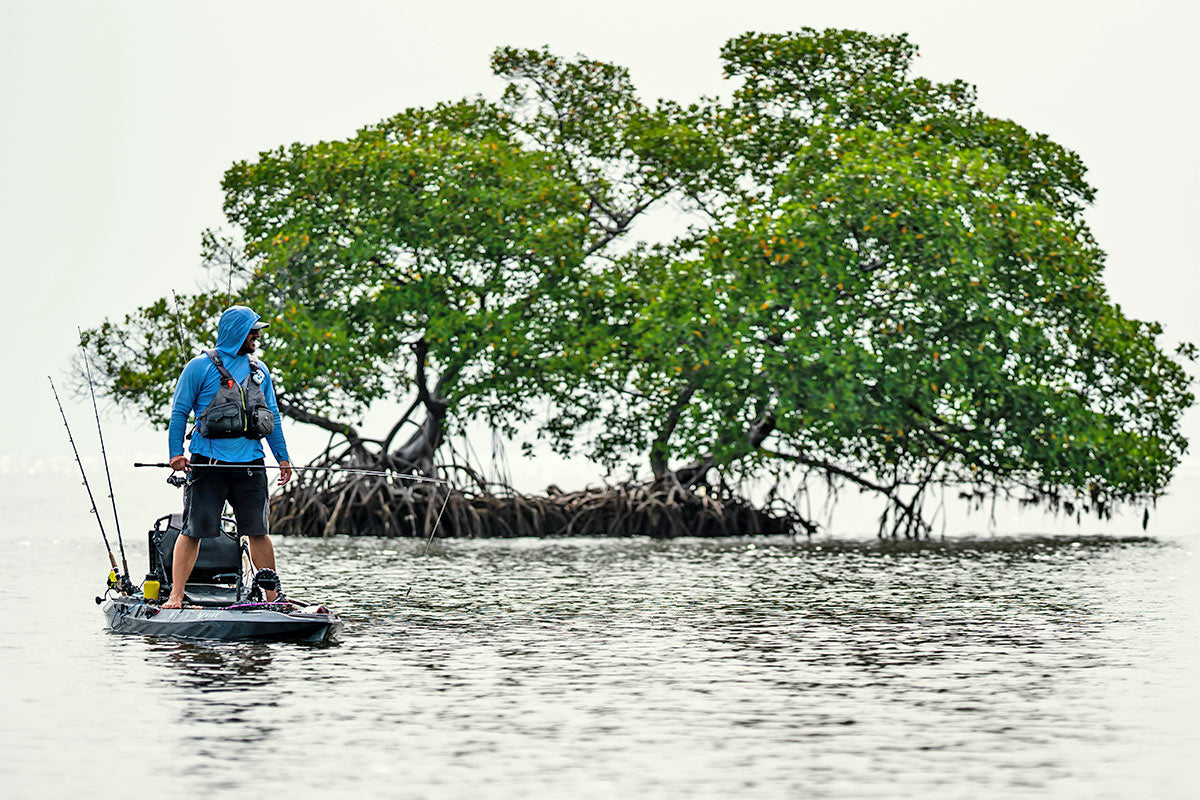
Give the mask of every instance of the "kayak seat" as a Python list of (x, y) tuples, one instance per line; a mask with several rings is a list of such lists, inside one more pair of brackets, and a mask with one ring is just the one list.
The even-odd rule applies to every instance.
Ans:
[[(231, 519), (220, 536), (201, 540), (198, 556), (188, 581), (187, 594), (193, 594), (193, 585), (210, 585), (233, 586), (241, 569), (241, 556), (234, 526)], [(172, 565), (175, 542), (182, 530), (182, 513), (174, 513), (158, 518), (148, 533), (149, 569), (165, 587), (172, 582)]]

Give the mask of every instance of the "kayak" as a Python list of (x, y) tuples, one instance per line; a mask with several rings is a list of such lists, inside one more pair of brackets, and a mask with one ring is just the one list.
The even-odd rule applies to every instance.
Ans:
[(115, 632), (192, 639), (204, 639), (230, 641), (287, 641), (321, 643), (336, 639), (344, 624), (335, 613), (322, 605), (306, 605), (291, 601), (272, 603), (235, 603), (224, 606), (187, 605), (180, 609), (166, 609), (139, 596), (118, 595), (104, 601), (102, 607), (109, 629)]
[(258, 579), (266, 572), (273, 580), (272, 587), (282, 593), (274, 570), (254, 570), (244, 538), (238, 536), (232, 520), (227, 520), (224, 535), (201, 541), (199, 553), (186, 586), (183, 609), (164, 609), (161, 601), (170, 585), (173, 546), (183, 527), (180, 513), (160, 517), (148, 534), (150, 571), (140, 593), (134, 588), (123, 593), (115, 591), (114, 581), (110, 575), (110, 591), (97, 601), (105, 615), (108, 628), (114, 632), (182, 638), (230, 641), (285, 641), (321, 643), (336, 639), (344, 627), (340, 617), (326, 606), (284, 597), (265, 603)]

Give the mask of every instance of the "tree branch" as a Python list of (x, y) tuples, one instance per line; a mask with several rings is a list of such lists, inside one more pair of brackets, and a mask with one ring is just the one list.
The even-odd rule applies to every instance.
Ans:
[(667, 451), (667, 443), (670, 437), (678, 423), (681, 413), (694, 394), (697, 387), (694, 381), (689, 381), (672, 405), (667, 415), (666, 422), (650, 448), (650, 463), (653, 474), (656, 480), (661, 479), (668, 472)]
[(353, 426), (306, 410), (285, 401), (277, 398), (277, 403), (280, 413), (298, 422), (313, 425), (333, 433), (344, 435), (354, 449), (361, 449), (364, 440)]

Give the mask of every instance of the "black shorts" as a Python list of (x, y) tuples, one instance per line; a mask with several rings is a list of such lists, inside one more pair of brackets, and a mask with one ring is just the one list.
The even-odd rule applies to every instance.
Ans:
[[(260, 536), (268, 534), (268, 482), (263, 459), (239, 463), (220, 462), (201, 455), (193, 455), (190, 460), (192, 465), (184, 500), (183, 534), (196, 539), (212, 538), (220, 535), (222, 511), (227, 500), (231, 504), (240, 534), (251, 536)], [(221, 466), (206, 468), (205, 464), (216, 464)]]

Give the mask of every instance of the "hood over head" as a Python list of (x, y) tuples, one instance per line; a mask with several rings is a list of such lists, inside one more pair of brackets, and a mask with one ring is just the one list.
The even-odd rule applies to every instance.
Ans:
[(247, 307), (239, 305), (234, 305), (224, 311), (219, 319), (216, 349), (224, 355), (236, 356), (250, 331), (256, 328), (267, 327), (259, 322), (260, 316)]

